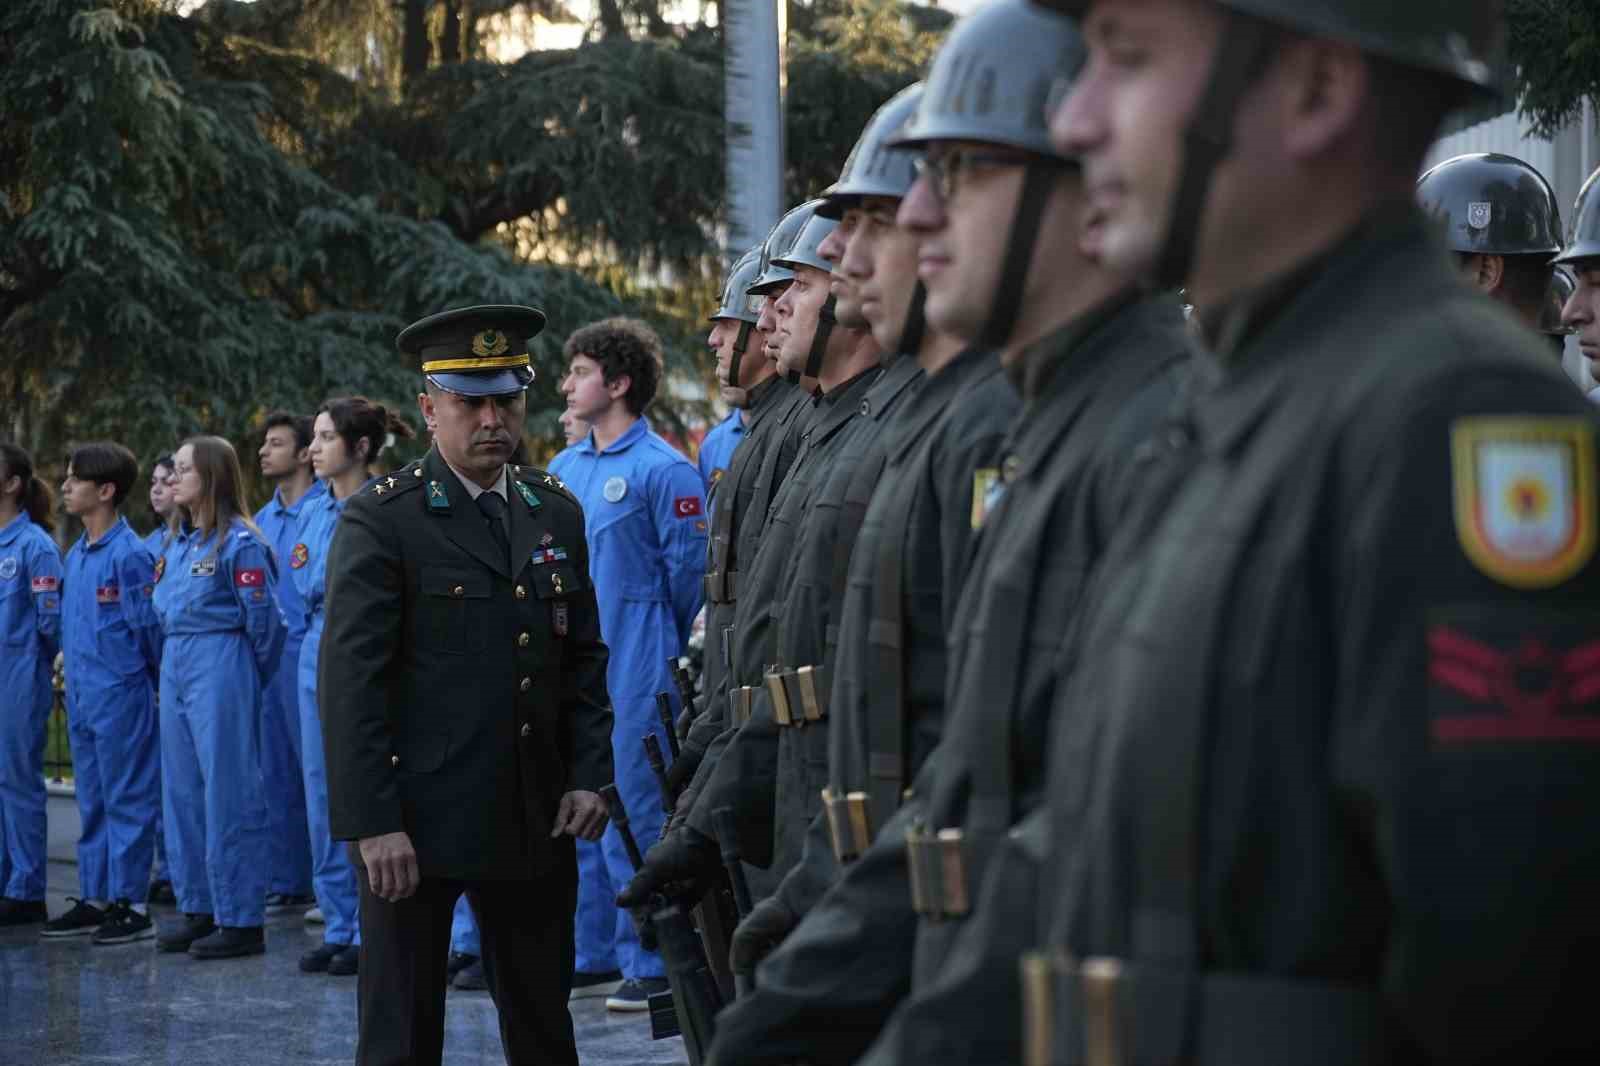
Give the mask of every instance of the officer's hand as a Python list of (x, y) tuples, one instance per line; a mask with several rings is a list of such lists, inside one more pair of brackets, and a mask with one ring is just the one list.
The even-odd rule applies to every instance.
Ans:
[(729, 953), (730, 968), (737, 974), (746, 975), (753, 973), (758, 963), (774, 950), (798, 923), (798, 918), (788, 906), (775, 896), (764, 899), (753, 907), (749, 914), (740, 922), (732, 937)]
[(704, 752), (685, 746), (666, 772), (666, 784), (675, 797), (693, 777), (704, 756)]
[(606, 827), (608, 816), (605, 804), (597, 793), (580, 790), (566, 792), (561, 798), (551, 836), (556, 837), (564, 833), (588, 841), (597, 841)]
[(396, 902), (412, 895), (417, 889), (420, 879), (417, 857), (408, 834), (402, 831), (359, 839), (359, 851), (373, 894), (389, 902)]
[(710, 887), (720, 866), (720, 850), (715, 841), (686, 826), (669, 834), (646, 853), (644, 865), (617, 898), (617, 905), (629, 909), (645, 906), (658, 894), (687, 906), (697, 902)]

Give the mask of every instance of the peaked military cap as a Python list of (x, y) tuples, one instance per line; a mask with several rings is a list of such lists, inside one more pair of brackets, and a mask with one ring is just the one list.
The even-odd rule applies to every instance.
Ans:
[(547, 319), (541, 310), (519, 305), (479, 305), (437, 313), (419, 320), (402, 330), (396, 341), (400, 353), (420, 359), (420, 371), (435, 387), (463, 396), (494, 396), (520, 392), (534, 380), (527, 343), (542, 330)]

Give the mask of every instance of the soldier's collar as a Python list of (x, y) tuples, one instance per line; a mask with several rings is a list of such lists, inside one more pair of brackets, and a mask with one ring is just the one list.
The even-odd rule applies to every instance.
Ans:
[(1070, 354), (1102, 326), (1139, 298), (1136, 287), (1128, 286), (1068, 321), (1057, 329), (1024, 348), (1013, 362), (1004, 367), (1010, 381), (1025, 401), (1038, 396), (1048, 389), (1057, 371), (1069, 360)]

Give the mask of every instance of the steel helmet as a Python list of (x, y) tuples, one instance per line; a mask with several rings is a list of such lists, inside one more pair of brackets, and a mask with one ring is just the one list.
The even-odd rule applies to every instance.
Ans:
[(779, 284), (793, 280), (792, 270), (773, 264), (773, 259), (788, 249), (799, 232), (815, 213), (821, 201), (811, 200), (792, 209), (783, 216), (764, 241), (761, 250), (758, 275), (747, 290), (750, 295), (763, 296), (768, 294)]
[(834, 266), (820, 255), (820, 246), (838, 226), (838, 219), (822, 217), (820, 211), (823, 200), (812, 201), (819, 206), (795, 235), (789, 247), (771, 259), (772, 266), (792, 271), (799, 265), (830, 273)]
[(993, 0), (956, 22), (935, 56), (916, 112), (889, 144), (913, 149), (933, 140), (970, 140), (1015, 147), (1049, 158), (1066, 158), (1048, 139), (1046, 107), (1054, 82), (1077, 74), (1088, 54), (1075, 22), (1045, 12), (1023, 0)]
[(838, 219), (862, 197), (873, 196), (903, 198), (915, 180), (914, 157), (912, 153), (892, 147), (890, 141), (913, 116), (923, 95), (924, 83), (918, 82), (902, 90), (879, 108), (870, 119), (847, 158), (838, 180), (822, 193), (823, 203), (816, 213), (826, 218)]
[(1556, 263), (1571, 263), (1600, 258), (1600, 167), (1584, 183), (1576, 200), (1570, 233), (1566, 245), (1554, 259)]
[(1534, 167), (1514, 157), (1493, 152), (1457, 156), (1432, 167), (1417, 181), (1417, 200), (1426, 213), (1445, 223), (1447, 247), (1456, 252), (1502, 255), (1553, 254), (1561, 249), (1561, 230), (1559, 206), (1552, 187)]
[(718, 308), (707, 320), (732, 319), (752, 325), (756, 324), (760, 309), (759, 297), (750, 295), (748, 291), (760, 272), (761, 260), (761, 246), (756, 246), (745, 252), (735, 263), (727, 275)]
[(1563, 322), (1563, 309), (1576, 290), (1576, 280), (1566, 267), (1557, 266), (1552, 269), (1551, 279), (1540, 312), (1537, 325), (1540, 332), (1553, 336), (1563, 336), (1578, 332)]

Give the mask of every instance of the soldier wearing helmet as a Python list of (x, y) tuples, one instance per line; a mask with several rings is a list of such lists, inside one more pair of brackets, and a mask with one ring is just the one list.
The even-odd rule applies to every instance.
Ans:
[(1421, 208), (1442, 228), (1445, 244), (1455, 255), (1462, 279), (1493, 299), (1502, 302), (1531, 328), (1537, 328), (1553, 280), (1549, 258), (1561, 250), (1559, 207), (1552, 187), (1536, 169), (1516, 157), (1491, 152), (1456, 156), (1433, 167), (1418, 180), (1416, 195)]
[[(962, 594), (944, 601), (949, 650), (938, 695), (943, 733), (902, 804), (876, 785), (903, 772), (905, 739), (869, 736), (865, 763), (836, 784), (869, 795), (828, 807), (866, 822), (865, 832), (837, 834), (853, 863), (757, 971), (756, 992), (721, 1015), (712, 1062), (1001, 1062), (1014, 1060), (1020, 1041), (989, 1013), (1018, 999), (1015, 955), (1028, 940), (1011, 935), (1009, 953), (988, 951), (992, 935), (1023, 906), (1034, 859), (1019, 866), (1006, 842), (1014, 823), (1045, 795), (1039, 753), (1046, 747), (1056, 657), (1101, 552), (1112, 535), (1144, 440), (1176, 393), (1175, 371), (1186, 353), (1181, 311), (1171, 297), (1146, 297), (1087, 253), (1082, 238), (1083, 188), (1075, 162), (1048, 142), (1042, 107), (1053, 81), (1072, 77), (1083, 55), (1076, 25), (1018, 0), (996, 0), (956, 24), (935, 59), (915, 115), (891, 141), (914, 153), (920, 175), (899, 203), (896, 224), (915, 234), (928, 325), (982, 350), (1018, 410), (987, 469), (970, 469), (963, 520), (971, 548), (948, 562), (963, 574)], [(863, 684), (891, 687), (908, 663), (891, 654)], [(1008, 894), (988, 894), (996, 863), (1007, 867)], [(907, 690), (927, 689), (907, 672)], [(943, 370), (923, 390), (939, 389)]]
[(1600, 710), (1584, 664), (1600, 643), (1596, 419), (1529, 331), (1459, 283), (1415, 204), (1415, 175), (1447, 109), (1485, 92), (1500, 5), (1492, 0), (1078, 0), (1090, 61), (1050, 119), (1053, 141), (1082, 159), (1100, 249), (1117, 270), (1186, 286), (1196, 306), (1196, 376), (1151, 453), (1142, 487), (1067, 646), (1050, 751), (1044, 934), (1023, 961), (1028, 1063), (1476, 1063), (1562, 1060), (1595, 1045), (1589, 998), (1570, 981), (1573, 946), (1600, 942), (1597, 740), (1577, 723)]
[(1574, 208), (1571, 237), (1554, 261), (1571, 271), (1575, 285), (1563, 308), (1561, 319), (1564, 326), (1577, 335), (1579, 349), (1587, 361), (1592, 377), (1600, 368), (1600, 168), (1587, 179), (1581, 190)]

